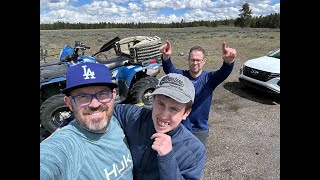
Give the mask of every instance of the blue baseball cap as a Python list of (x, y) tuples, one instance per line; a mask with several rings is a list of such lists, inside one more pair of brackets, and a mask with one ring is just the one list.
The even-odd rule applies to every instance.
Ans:
[(87, 63), (82, 63), (69, 67), (66, 73), (66, 88), (64, 88), (61, 92), (67, 95), (68, 95), (70, 91), (76, 88), (77, 88), (96, 85), (105, 85), (111, 88), (111, 89), (119, 87), (116, 83), (112, 82), (111, 75), (111, 73), (108, 67), (102, 64), (95, 63), (89, 62), (85, 62)]

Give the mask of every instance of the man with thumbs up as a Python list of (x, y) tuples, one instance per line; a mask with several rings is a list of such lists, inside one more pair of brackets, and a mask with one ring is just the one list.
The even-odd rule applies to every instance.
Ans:
[(209, 135), (208, 121), (211, 103), (212, 102), (213, 94), (214, 89), (226, 79), (231, 73), (233, 68), (236, 55), (236, 50), (227, 46), (225, 42), (222, 43), (222, 55), (223, 63), (220, 69), (216, 71), (212, 71), (208, 72), (203, 70), (203, 68), (207, 60), (205, 50), (200, 46), (195, 46), (190, 49), (188, 57), (189, 70), (183, 70), (176, 68), (173, 64), (171, 59), (172, 49), (171, 43), (167, 40), (165, 44), (160, 47), (160, 51), (162, 54), (163, 69), (166, 74), (171, 73), (176, 73), (181, 74), (185, 76), (190, 79), (193, 84), (195, 88), (195, 98), (194, 102), (192, 106), (192, 110), (186, 120), (181, 122), (205, 145), (206, 145)]

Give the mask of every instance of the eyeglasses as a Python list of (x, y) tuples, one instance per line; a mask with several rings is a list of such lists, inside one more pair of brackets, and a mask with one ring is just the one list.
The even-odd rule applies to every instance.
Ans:
[(189, 59), (189, 61), (191, 61), (193, 63), (197, 62), (198, 63), (204, 62), (202, 61), (205, 59)]
[(113, 96), (112, 90), (107, 90), (109, 91), (105, 91), (94, 94), (82, 94), (74, 96), (71, 96), (71, 97), (74, 101), (76, 105), (76, 106), (81, 107), (89, 106), (91, 103), (94, 96), (100, 103), (104, 104), (110, 102), (112, 100)]

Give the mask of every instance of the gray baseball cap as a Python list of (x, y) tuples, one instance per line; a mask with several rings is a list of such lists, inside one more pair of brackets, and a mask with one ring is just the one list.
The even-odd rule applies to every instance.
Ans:
[(156, 88), (152, 94), (153, 95), (159, 94), (167, 96), (181, 103), (187, 103), (190, 101), (194, 102), (195, 92), (194, 86), (190, 80), (186, 77), (180, 74), (172, 73), (170, 73), (160, 78), (158, 84)]

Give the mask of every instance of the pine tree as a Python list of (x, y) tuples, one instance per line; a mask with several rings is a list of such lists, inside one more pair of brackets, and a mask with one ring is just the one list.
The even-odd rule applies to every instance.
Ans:
[(234, 25), (236, 26), (240, 26), (241, 28), (248, 27), (246, 26), (250, 25), (252, 10), (250, 9), (250, 5), (247, 3), (245, 3), (242, 7), (242, 9), (238, 10), (242, 13), (239, 14), (239, 18), (237, 18)]

